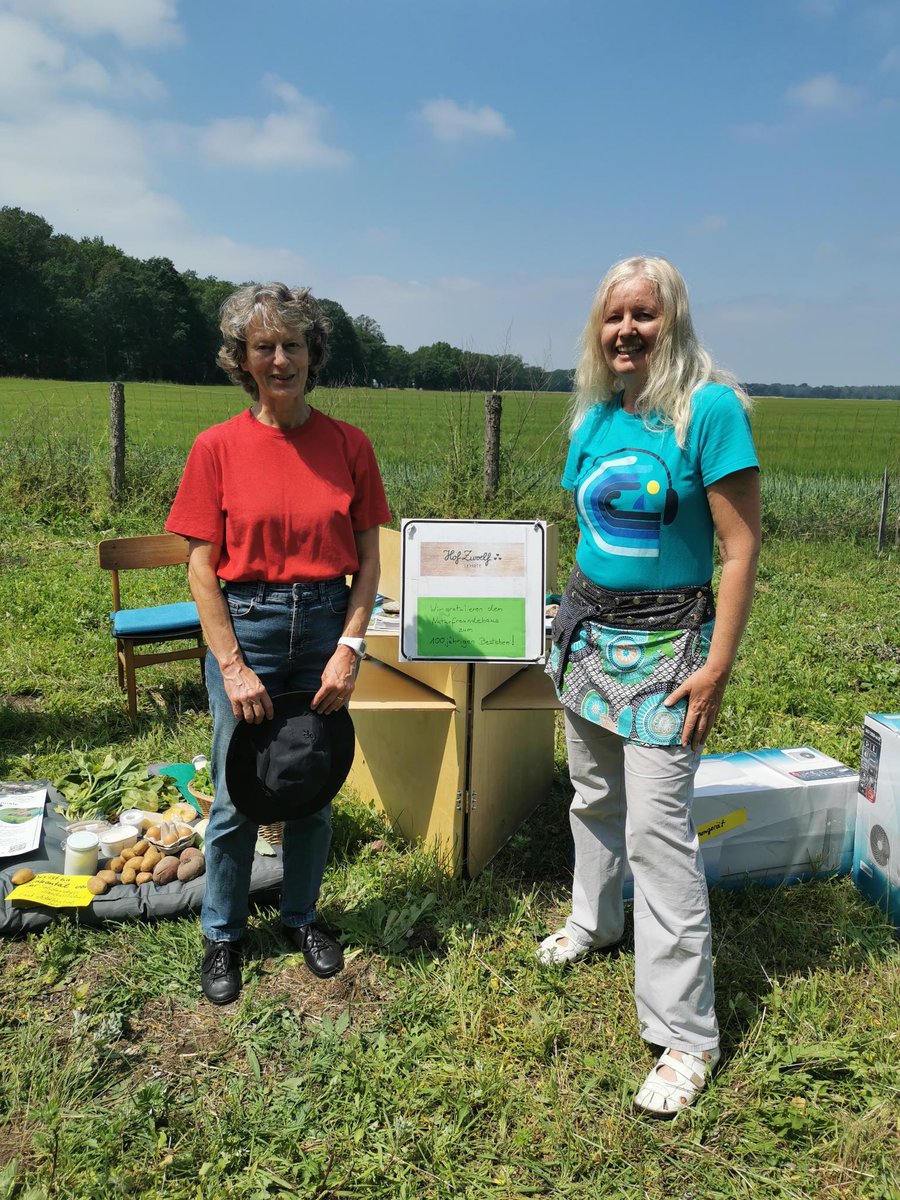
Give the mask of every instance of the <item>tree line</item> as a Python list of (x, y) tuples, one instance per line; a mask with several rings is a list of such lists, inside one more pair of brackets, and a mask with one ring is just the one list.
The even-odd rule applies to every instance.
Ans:
[(900, 385), (870, 386), (846, 385), (831, 385), (813, 386), (806, 383), (791, 384), (775, 383), (752, 383), (744, 385), (749, 395), (806, 398), (900, 400)]
[[(0, 375), (79, 380), (134, 380), (200, 384), (225, 382), (214, 360), (219, 345), (218, 308), (236, 284), (190, 271), (179, 272), (168, 257), (133, 258), (100, 237), (73, 238), (56, 232), (42, 216), (12, 207), (0, 208)], [(389, 345), (376, 319), (366, 315), (351, 317), (336, 300), (318, 298), (332, 325), (329, 360), (320, 375), (321, 384), (411, 387), (440, 390), (570, 390), (571, 371), (544, 372), (511, 353), (493, 355), (461, 350), (444, 341), (409, 352), (402, 345)]]
[[(237, 286), (232, 282), (177, 269), (168, 257), (133, 258), (100, 237), (73, 238), (56, 232), (42, 216), (13, 207), (0, 208), (0, 375), (79, 380), (133, 380), (201, 384), (224, 382), (214, 360), (220, 341), (217, 312), (222, 301)], [(318, 298), (333, 326), (329, 360), (319, 377), (323, 386), (354, 385), (469, 391), (572, 391), (573, 371), (528, 365), (514, 353), (489, 354), (456, 348), (443, 340), (411, 351), (388, 343), (376, 319), (364, 314), (352, 318), (337, 301)], [(854, 387), (751, 383), (745, 385), (750, 394), (811, 397), (900, 399), (900, 386)]]

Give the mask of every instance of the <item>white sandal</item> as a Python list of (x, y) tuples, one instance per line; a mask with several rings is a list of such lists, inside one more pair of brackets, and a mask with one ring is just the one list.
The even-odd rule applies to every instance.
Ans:
[[(671, 1117), (693, 1104), (704, 1087), (720, 1059), (720, 1052), (718, 1048), (697, 1055), (686, 1051), (678, 1051), (682, 1058), (675, 1058), (670, 1047), (661, 1056), (635, 1095), (634, 1104), (641, 1111), (657, 1116)], [(670, 1068), (675, 1076), (675, 1080), (668, 1080), (660, 1076), (659, 1070), (663, 1066)]]
[(590, 947), (579, 947), (572, 939), (564, 927), (543, 939), (536, 952), (537, 959), (545, 966), (556, 965), (564, 965), (584, 958), (589, 952)]

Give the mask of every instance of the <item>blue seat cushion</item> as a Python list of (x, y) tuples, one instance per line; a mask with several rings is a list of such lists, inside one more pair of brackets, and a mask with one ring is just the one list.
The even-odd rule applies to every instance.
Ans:
[(177, 634), (188, 633), (194, 630), (200, 633), (200, 624), (197, 608), (195, 602), (182, 602), (136, 609), (119, 610), (110, 614), (113, 624), (113, 635), (123, 637), (152, 637), (157, 634)]

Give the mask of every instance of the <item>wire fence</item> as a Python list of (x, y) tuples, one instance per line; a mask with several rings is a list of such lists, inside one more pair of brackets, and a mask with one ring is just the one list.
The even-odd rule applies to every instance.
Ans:
[[(811, 476), (836, 475), (879, 477), (886, 466), (893, 477), (900, 477), (900, 401), (823, 400), (765, 397), (757, 399), (751, 419), (763, 470)], [(372, 440), (381, 459), (397, 462), (420, 457), (427, 451), (439, 453), (451, 430), (454, 437), (480, 438), (483, 428), (483, 397), (481, 393), (431, 392), (406, 389), (319, 388), (311, 401), (327, 413), (361, 426)], [(0, 437), (13, 438), (33, 434), (93, 441), (107, 436), (109, 417), (109, 384), (0, 379)], [(231, 386), (197, 387), (163, 384), (127, 383), (125, 387), (126, 440), (129, 445), (151, 445), (187, 452), (195, 436), (204, 429), (237, 413), (250, 402), (246, 394)], [(502, 441), (505, 454), (530, 455), (561, 464), (565, 454), (568, 397), (562, 393), (509, 393), (503, 396)]]
[[(887, 469), (893, 491), (900, 494), (900, 400), (831, 400), (764, 397), (756, 399), (751, 419), (763, 473), (764, 499), (777, 526), (780, 508), (790, 513), (794, 525), (827, 535), (829, 530), (866, 529), (878, 521), (883, 472)], [(311, 396), (312, 403), (324, 411), (361, 427), (372, 440), (386, 479), (401, 471), (406, 479), (436, 480), (462, 445), (479, 453), (484, 431), (484, 394), (404, 389), (319, 388)], [(110, 422), (110, 384), (0, 379), (0, 442), (11, 448), (29, 442), (53, 457), (54, 449), (78, 442), (98, 454), (108, 453)], [(124, 386), (126, 471), (151, 470), (155, 453), (178, 465), (200, 431), (241, 411), (250, 402), (246, 394), (232, 386), (204, 387), (127, 382)], [(504, 393), (501, 432), (501, 470), (533, 470), (550, 487), (557, 485), (566, 453), (568, 396), (562, 393)], [(888, 511), (889, 528), (893, 531), (900, 496), (892, 495)]]

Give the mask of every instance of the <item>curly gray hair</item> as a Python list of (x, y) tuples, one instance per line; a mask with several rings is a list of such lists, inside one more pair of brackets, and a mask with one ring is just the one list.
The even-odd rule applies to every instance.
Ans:
[(241, 365), (246, 355), (246, 332), (251, 323), (259, 320), (267, 329), (279, 325), (304, 335), (309, 353), (309, 367), (305, 391), (309, 393), (316, 385), (319, 371), (326, 361), (331, 324), (308, 288), (291, 288), (280, 282), (245, 284), (226, 298), (220, 309), (220, 329), (224, 340), (215, 360), (233, 381), (257, 399), (257, 386), (252, 377)]

